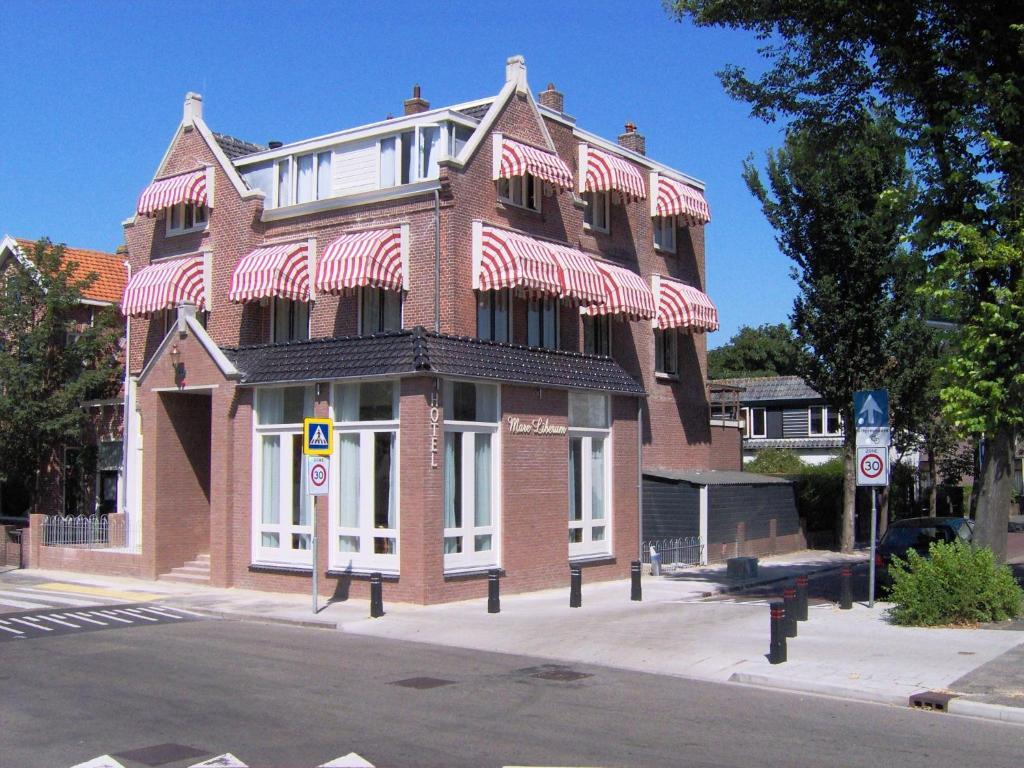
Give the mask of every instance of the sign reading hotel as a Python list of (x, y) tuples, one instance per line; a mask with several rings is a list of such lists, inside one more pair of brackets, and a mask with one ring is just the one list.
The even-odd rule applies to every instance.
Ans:
[(524, 421), (517, 417), (511, 416), (507, 418), (507, 429), (510, 434), (521, 435), (565, 435), (568, 428), (564, 425), (553, 425), (548, 418), (540, 417), (528, 421)]

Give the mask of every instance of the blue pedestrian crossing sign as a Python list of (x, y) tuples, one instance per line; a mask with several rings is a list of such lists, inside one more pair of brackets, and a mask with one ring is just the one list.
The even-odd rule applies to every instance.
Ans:
[(854, 413), (855, 425), (857, 429), (883, 428), (889, 429), (889, 403), (887, 390), (881, 389), (877, 390), (858, 391), (854, 393)]
[(333, 451), (332, 424), (330, 419), (322, 418), (305, 418), (304, 422), (303, 435), (303, 454), (309, 456), (330, 456)]

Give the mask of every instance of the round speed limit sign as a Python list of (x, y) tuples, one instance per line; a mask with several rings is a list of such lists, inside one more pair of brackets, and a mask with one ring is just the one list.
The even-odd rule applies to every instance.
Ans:
[(858, 450), (857, 473), (857, 485), (876, 485), (883, 486), (888, 484), (887, 462), (888, 458), (887, 451), (874, 448), (862, 448)]
[(328, 459), (317, 456), (309, 456), (307, 459), (307, 475), (310, 495), (325, 495), (328, 493), (329, 467)]

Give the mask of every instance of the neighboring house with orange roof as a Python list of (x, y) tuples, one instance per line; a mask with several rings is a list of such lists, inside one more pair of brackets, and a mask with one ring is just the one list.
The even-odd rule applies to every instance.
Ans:
[[(115, 512), (121, 508), (123, 476), (122, 466), (123, 414), (123, 397), (81, 403), (89, 412), (91, 425), (81, 446), (65, 446), (61, 454), (60, 466), (47, 467), (46, 491), (39, 500), (38, 511), (49, 514), (86, 514)], [(85, 290), (73, 317), (74, 327), (68, 329), (69, 338), (93, 323), (97, 311), (104, 307), (114, 307), (124, 328), (124, 319), (118, 308), (127, 280), (127, 270), (123, 257), (114, 254), (64, 245), (63, 260), (77, 264), (72, 274), (81, 280), (93, 273), (97, 277)], [(34, 269), (31, 259), (36, 243), (31, 240), (4, 235), (0, 240), (0, 277), (13, 268)], [(20, 517), (26, 513), (20, 495), (9, 488), (7, 494), (0, 487), (0, 517)], [(91, 477), (81, 477), (77, 469), (76, 453), (86, 448), (96, 448), (96, 468)]]

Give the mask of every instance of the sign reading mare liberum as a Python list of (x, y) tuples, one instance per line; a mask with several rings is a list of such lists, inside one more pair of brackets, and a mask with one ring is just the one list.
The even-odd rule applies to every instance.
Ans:
[(510, 434), (537, 435), (565, 435), (568, 428), (564, 425), (555, 425), (551, 424), (549, 419), (544, 417), (538, 417), (528, 421), (524, 421), (518, 417), (511, 416), (507, 418), (507, 429)]

